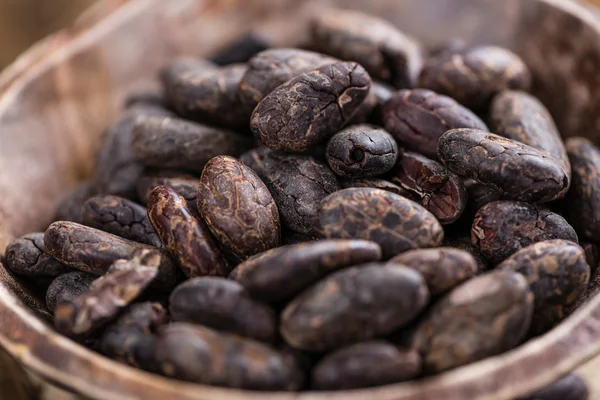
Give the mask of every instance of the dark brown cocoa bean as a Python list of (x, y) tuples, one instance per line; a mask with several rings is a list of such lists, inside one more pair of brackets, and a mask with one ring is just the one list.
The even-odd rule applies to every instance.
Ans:
[(257, 54), (268, 49), (272, 46), (266, 38), (254, 32), (250, 32), (241, 36), (218, 50), (211, 58), (214, 63), (222, 66), (239, 63), (246, 63)]
[(526, 65), (520, 57), (506, 49), (494, 46), (477, 46), (456, 51), (446, 51), (426, 61), (423, 66), (419, 80), (420, 86), (454, 98), (460, 103), (469, 108), (476, 110), (485, 109), (494, 95), (505, 89), (528, 90), (531, 84), (531, 74)]
[(317, 240), (311, 235), (309, 235), (288, 230), (284, 230), (282, 233), (282, 245), (291, 245), (306, 242), (311, 242)]
[(472, 241), (486, 258), (494, 264), (499, 263), (522, 248), (541, 241), (556, 239), (563, 239), (578, 243), (577, 234), (564, 218), (540, 206), (522, 202), (499, 201), (486, 204), (476, 213), (472, 228)]
[(254, 297), (268, 301), (277, 301), (289, 299), (297, 294), (326, 275), (339, 269), (359, 264), (381, 260), (381, 249), (376, 243), (362, 240), (321, 240), (321, 241), (305, 243), (277, 248), (255, 256), (236, 267), (230, 274), (230, 278), (235, 280), (247, 289)]
[(72, 271), (72, 269), (45, 252), (44, 241), (44, 233), (31, 233), (12, 241), (6, 248), (4, 261), (7, 268), (15, 274), (32, 278), (54, 278)]
[(566, 143), (567, 150), (572, 168), (572, 184), (566, 200), (567, 206), (567, 218), (581, 237), (596, 243), (600, 243), (600, 151), (588, 139), (576, 137), (578, 138), (569, 138)]
[(361, 266), (338, 271), (303, 292), (288, 304), (282, 313), (280, 332), (288, 344), (295, 348), (312, 351), (321, 351), (350, 344), (388, 334), (409, 322), (427, 305), (429, 294), (423, 278), (413, 270), (396, 266), (391, 267), (378, 264), (366, 264)]
[(325, 198), (321, 203), (315, 226), (316, 231), (324, 238), (355, 239), (362, 239), (374, 241), (381, 246), (384, 260), (410, 249), (429, 247), (435, 247), (441, 244), (444, 234), (442, 227), (434, 216), (428, 211), (416, 203), (405, 198), (383, 190), (367, 188), (352, 188), (342, 190), (334, 193)]
[(525, 276), (535, 297), (533, 316), (530, 333), (534, 335), (546, 332), (567, 316), (566, 311), (587, 288), (590, 275), (590, 268), (585, 259), (585, 252), (581, 247), (574, 243), (562, 240), (550, 240), (533, 244), (520, 250), (499, 264), (497, 269), (517, 272)]
[(54, 279), (47, 290), (45, 299), (48, 310), (54, 313), (57, 304), (61, 302), (72, 302), (77, 297), (83, 293), (88, 289), (92, 282), (99, 278), (97, 277), (99, 276), (79, 271), (75, 271), (61, 275)]
[(391, 181), (411, 193), (408, 197), (419, 203), (430, 212), (443, 224), (449, 224), (457, 220), (462, 214), (467, 204), (467, 191), (460, 177), (445, 168), (442, 164), (416, 153), (406, 152), (399, 157), (399, 161), (391, 176)]
[(390, 266), (396, 264), (413, 269), (420, 273), (424, 279), (431, 295), (438, 295), (451, 289), (463, 282), (471, 278), (476, 274), (478, 269), (477, 262), (471, 254), (465, 251), (448, 247), (441, 247), (433, 249), (423, 249), (411, 250), (401, 254), (393, 258), (389, 261)]
[(175, 118), (151, 117), (145, 117), (136, 122), (133, 135), (133, 151), (138, 161), (146, 166), (162, 168), (179, 168), (200, 173), (208, 160), (218, 155), (227, 155), (238, 156), (252, 147), (253, 143), (252, 138), (236, 134), (232, 132)]
[(164, 186), (171, 187), (177, 193), (186, 199), (189, 208), (195, 215), (199, 215), (197, 207), (198, 182), (199, 178), (181, 171), (173, 170), (160, 170), (158, 171), (150, 171), (144, 174), (137, 184), (137, 190), (138, 196), (142, 204), (147, 205), (148, 196), (153, 189), (158, 186)]
[(251, 109), (244, 107), (240, 100), (239, 93), (239, 84), (246, 70), (246, 66), (242, 64), (233, 64), (219, 68), (184, 66), (177, 68), (172, 68), (169, 73), (162, 74), (166, 95), (178, 114), (186, 118), (214, 125), (233, 128), (239, 128), (247, 126)]
[(249, 60), (247, 69), (240, 83), (240, 96), (241, 100), (248, 108), (253, 109), (262, 99), (276, 88), (299, 75), (332, 63), (339, 62), (339, 60), (322, 54), (300, 49), (286, 48), (277, 48), (263, 51), (258, 54)]
[[(98, 275), (104, 275), (117, 260), (130, 260), (138, 251), (146, 249), (151, 250), (156, 248), (151, 246), (131, 241), (97, 229), (70, 222), (59, 222), (50, 225), (44, 236), (44, 244), (47, 252), (64, 264), (76, 269)], [(174, 261), (163, 251), (161, 258), (161, 262), (158, 275), (151, 287), (161, 291), (169, 291), (176, 286), (182, 276)]]
[(83, 224), (136, 242), (143, 243), (157, 247), (162, 247), (163, 245), (150, 222), (147, 215), (147, 209), (131, 201), (121, 197), (109, 195), (95, 196), (87, 200), (83, 207), (82, 218)]
[(225, 276), (231, 271), (204, 223), (193, 216), (187, 207), (185, 199), (179, 195), (171, 188), (164, 186), (158, 186), (152, 190), (148, 198), (148, 215), (151, 222), (166, 248), (175, 259), (188, 278), (208, 275)]
[(479, 250), (473, 243), (471, 239), (470, 231), (465, 234), (446, 235), (446, 239), (442, 245), (451, 247), (465, 251), (473, 256), (477, 263), (477, 274), (487, 270), (489, 267), (488, 262), (483, 256)]
[(312, 374), (312, 390), (343, 390), (376, 386), (409, 380), (418, 376), (421, 371), (422, 361), (420, 355), (415, 351), (398, 349), (393, 345), (384, 341), (371, 341), (357, 344), (340, 349), (326, 356), (317, 364)]
[(399, 145), (416, 152), (423, 154), (432, 159), (438, 160), (437, 147), (438, 140), (447, 130), (461, 128), (471, 128), (488, 131), (487, 126), (477, 115), (451, 98), (425, 89), (414, 89), (395, 92), (382, 108), (382, 117), (384, 126), (397, 141)]
[(315, 47), (326, 53), (347, 61), (356, 61), (365, 67), (374, 77), (390, 83), (399, 88), (413, 87), (422, 66), (422, 58), (420, 45), (414, 40), (403, 33), (387, 21), (373, 16), (354, 11), (336, 9), (329, 11), (321, 10), (312, 22), (312, 40)]
[(488, 203), (495, 201), (503, 200), (504, 195), (493, 186), (484, 184), (471, 179), (464, 179), (463, 182), (467, 190), (470, 207), (473, 213), (475, 212)]
[(316, 216), (320, 201), (328, 195), (336, 191), (340, 188), (334, 173), (323, 163), (319, 162), (308, 156), (292, 155), (273, 151), (263, 147), (252, 151), (241, 156), (241, 161), (254, 170), (267, 186), (277, 204), (284, 227), (297, 232), (308, 234), (312, 233), (313, 225)]
[(97, 161), (93, 181), (98, 194), (111, 194), (135, 200), (136, 192), (136, 183), (141, 176), (144, 168), (137, 160), (133, 153), (132, 144), (134, 125), (137, 120), (146, 116), (166, 117), (173, 116), (173, 113), (160, 106), (143, 104), (137, 104), (129, 108), (118, 121), (110, 125), (104, 133), (103, 144), (97, 155)]
[(545, 151), (555, 158), (563, 168), (569, 177), (571, 173), (571, 168), (567, 153), (559, 131), (551, 115), (547, 109), (537, 98), (523, 91), (505, 90), (494, 97), (490, 107), (490, 125), (491, 131), (501, 136), (526, 144), (539, 150)]
[(87, 199), (93, 196), (97, 193), (97, 187), (91, 182), (85, 182), (80, 184), (73, 189), (65, 196), (61, 199), (57, 207), (54, 217), (54, 221), (68, 221), (78, 223), (82, 223), (82, 209), (83, 205)]
[(182, 323), (168, 324), (159, 332), (156, 357), (162, 368), (162, 372), (170, 377), (203, 384), (254, 390), (298, 390), (303, 380), (302, 374), (291, 358), (262, 343), (215, 331), (204, 327)]
[(588, 400), (589, 396), (589, 391), (585, 380), (578, 375), (570, 373), (548, 386), (528, 396), (519, 398), (518, 400)]
[(565, 171), (553, 157), (530, 146), (483, 131), (471, 129), (455, 129), (445, 133), (438, 141), (438, 155), (446, 167), (458, 174), (492, 186), (501, 192), (504, 198), (522, 201), (537, 202), (546, 202), (558, 199), (565, 195), (569, 186), (569, 177)]
[(368, 74), (359, 64), (352, 62), (343, 62), (324, 66), (320, 68), (300, 75), (278, 87), (262, 99), (253, 111), (250, 122), (251, 129), (268, 148), (292, 152), (301, 152), (321, 142), (325, 141), (344, 126), (367, 96), (370, 88), (371, 80)]
[(340, 179), (340, 181), (342, 188), (371, 188), (384, 190), (392, 193), (397, 194), (410, 199), (414, 201), (418, 200), (412, 193), (393, 183), (389, 181), (383, 179), (375, 178), (361, 178), (357, 179)]
[(468, 281), (457, 287), (441, 300), (433, 306), (419, 326), (416, 333), (416, 345), (423, 353), (425, 370), (429, 373), (436, 373), (444, 371), (502, 353), (518, 345), (526, 333), (530, 325), (533, 306), (533, 296), (524, 277), (520, 274), (508, 271), (498, 271), (483, 275)]
[(156, 338), (154, 334), (158, 328), (168, 322), (168, 317), (164, 308), (158, 303), (145, 302), (130, 305), (117, 320), (106, 328), (102, 336), (100, 347), (103, 354), (122, 363), (153, 372), (161, 371), (154, 357), (156, 349)]
[(133, 302), (148, 286), (157, 276), (162, 256), (158, 250), (143, 249), (131, 259), (129, 268), (112, 271), (93, 282), (85, 292), (70, 301), (63, 301), (57, 304), (54, 323), (57, 330), (66, 335), (76, 337), (86, 336), (116, 317), (122, 309)]
[(274, 311), (268, 306), (252, 299), (248, 291), (238, 283), (224, 278), (210, 277), (190, 279), (179, 286), (171, 293), (169, 310), (174, 321), (199, 324), (210, 328), (243, 336), (266, 342), (273, 342), (277, 335), (277, 319)]
[(594, 275), (598, 268), (600, 261), (600, 246), (594, 243), (585, 242), (581, 242), (580, 245), (585, 251), (586, 259), (587, 262), (590, 267), (591, 274)]
[(393, 168), (398, 157), (398, 147), (393, 137), (384, 130), (368, 125), (354, 125), (337, 133), (329, 140), (326, 151), (327, 162), (336, 174), (343, 177), (368, 177), (384, 174)]
[(235, 158), (224, 156), (217, 156), (209, 161), (202, 174), (198, 190), (198, 209), (211, 232), (219, 241), (223, 245), (237, 257), (243, 260), (250, 256), (281, 245), (281, 227), (278, 208), (271, 194), (265, 185), (254, 171)]
[(175, 58), (160, 71), (160, 78), (162, 85), (166, 92), (169, 90), (170, 86), (189, 71), (194, 71), (197, 73), (201, 71), (217, 71), (220, 67), (208, 60), (192, 57), (183, 56)]

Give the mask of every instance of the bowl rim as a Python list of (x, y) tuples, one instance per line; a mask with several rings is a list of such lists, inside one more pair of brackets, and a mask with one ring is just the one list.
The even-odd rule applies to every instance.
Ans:
[[(95, 399), (181, 398), (188, 399), (355, 400), (370, 398), (377, 400), (421, 400), (443, 395), (447, 400), (467, 398), (488, 399), (509, 399), (546, 385), (600, 352), (600, 296), (596, 295), (555, 329), (506, 353), (464, 366), (424, 380), (350, 391), (286, 393), (256, 392), (214, 387), (183, 382), (148, 373), (116, 362), (83, 347), (57, 333), (48, 325), (37, 318), (3, 282), (0, 287), (0, 344), (29, 370), (60, 386)], [(93, 8), (99, 11), (97, 15), (74, 27), (57, 33), (37, 43), (0, 74), (0, 115), (29, 83), (45, 71), (84, 49), (111, 29), (112, 24), (124, 24), (140, 10), (163, 0), (103, 0)], [(544, 3), (583, 22), (600, 37), (600, 21), (592, 11), (584, 5), (567, 0), (520, 0)], [(58, 370), (47, 356), (67, 356), (73, 358), (73, 365), (66, 371)], [(220, 0), (196, 0), (206, 7)], [(115, 389), (111, 383), (120, 382)]]

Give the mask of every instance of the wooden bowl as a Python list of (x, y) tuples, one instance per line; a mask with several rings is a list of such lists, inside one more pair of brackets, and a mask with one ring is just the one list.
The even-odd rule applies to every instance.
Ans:
[[(600, 44), (600, 21), (582, 5), (566, 0), (512, 0), (496, 1), (474, 0), (206, 0), (108, 0), (99, 3), (72, 28), (51, 37), (30, 50), (0, 76), (0, 250), (17, 235), (46, 228), (60, 195), (91, 174), (102, 128), (116, 117), (126, 93), (155, 84), (157, 70), (175, 55), (206, 55), (246, 31), (256, 30), (269, 36), (277, 45), (297, 45), (306, 35), (306, 19), (321, 6), (358, 8), (389, 19), (430, 46), (456, 37), (472, 43), (492, 43), (510, 48), (522, 55), (536, 76), (535, 93), (549, 106), (564, 136), (584, 135), (600, 143)], [(600, 352), (600, 296), (596, 296), (556, 329), (509, 352), (422, 381), (348, 392), (291, 394), (247, 392), (182, 383), (129, 368), (94, 353), (55, 333), (45, 321), (50, 317), (43, 304), (0, 265), (0, 344), (34, 373), (47, 380), (93, 399), (170, 399), (353, 400), (510, 399), (543, 386)]]

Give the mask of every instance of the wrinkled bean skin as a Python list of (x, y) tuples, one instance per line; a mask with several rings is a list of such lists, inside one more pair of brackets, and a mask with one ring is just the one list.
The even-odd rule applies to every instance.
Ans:
[(76, 271), (61, 275), (54, 279), (47, 290), (45, 299), (48, 310), (54, 313), (57, 304), (61, 302), (72, 302), (77, 297), (87, 290), (94, 280), (98, 279), (98, 276), (80, 271)]
[(109, 195), (95, 196), (87, 200), (83, 207), (82, 215), (83, 223), (88, 226), (105, 231), (130, 240), (158, 247), (163, 246), (148, 218), (146, 208), (124, 198)]
[(526, 278), (535, 297), (533, 317), (531, 328), (531, 333), (535, 334), (544, 333), (555, 325), (566, 316), (565, 310), (584, 292), (587, 287), (590, 276), (590, 268), (585, 259), (585, 252), (581, 247), (574, 243), (562, 240), (550, 240), (533, 244), (520, 250), (502, 262), (496, 269), (518, 272)]
[(122, 363), (153, 372), (161, 371), (155, 360), (154, 353), (156, 349), (156, 338), (153, 333), (161, 326), (168, 322), (168, 316), (163, 307), (158, 303), (145, 302), (131, 305), (116, 321), (107, 327), (102, 336), (100, 347), (103, 354)]
[(413, 201), (383, 190), (367, 188), (353, 188), (342, 190), (334, 193), (322, 200), (315, 225), (315, 229), (322, 237), (330, 239), (361, 239), (370, 240), (377, 243), (381, 246), (384, 260), (410, 249), (429, 247), (436, 247), (442, 242), (444, 234), (442, 227), (431, 213)]
[(281, 237), (281, 227), (278, 208), (270, 192), (254, 171), (235, 158), (224, 156), (217, 156), (209, 161), (202, 174), (198, 190), (198, 209), (211, 232), (224, 246), (242, 260), (248, 257), (280, 245)]
[(417, 329), (416, 337), (416, 345), (422, 352), (424, 359), (424, 368), (427, 373), (438, 373), (502, 353), (518, 345), (526, 333), (530, 325), (533, 306), (533, 296), (524, 277), (517, 273), (506, 271), (500, 271), (483, 275), (468, 281), (457, 287), (432, 307)]
[(334, 58), (318, 53), (306, 50), (287, 48), (275, 48), (261, 52), (249, 60), (247, 69), (240, 83), (240, 98), (243, 104), (252, 109), (267, 95), (279, 86), (294, 78), (299, 75), (339, 61)]
[(520, 400), (587, 400), (589, 396), (589, 391), (586, 382), (580, 376), (573, 373), (570, 373), (548, 386), (528, 396), (517, 399)]
[(188, 119), (196, 120), (204, 123), (233, 128), (239, 128), (247, 125), (250, 110), (243, 106), (239, 97), (239, 84), (246, 71), (246, 66), (242, 64), (233, 64), (219, 68), (210, 68), (205, 67), (173, 69), (170, 73), (163, 76), (166, 94), (178, 114)]
[(493, 263), (497, 264), (521, 249), (537, 242), (555, 239), (561, 239), (578, 243), (578, 237), (574, 230), (564, 218), (540, 206), (522, 202), (498, 201), (487, 204), (477, 211), (473, 224), (471, 236), (473, 242), (487, 259)]
[(340, 179), (341, 186), (345, 189), (350, 188), (371, 188), (384, 190), (405, 197), (414, 201), (418, 200), (412, 193), (393, 183), (389, 181), (383, 179), (375, 178), (360, 178), (358, 179)]
[(532, 202), (546, 202), (562, 198), (566, 193), (569, 187), (569, 177), (565, 171), (553, 157), (530, 146), (486, 132), (472, 129), (457, 129), (446, 132), (438, 141), (438, 155), (447, 168), (458, 174), (495, 187), (507, 199)]
[(54, 217), (54, 221), (68, 221), (78, 223), (82, 223), (82, 208), (85, 201), (97, 193), (96, 187), (90, 182), (85, 182), (77, 186), (61, 199), (57, 207), (56, 212)]
[(478, 267), (475, 258), (469, 253), (465, 251), (448, 247), (441, 247), (433, 249), (423, 249), (411, 250), (401, 254), (393, 258), (389, 261), (390, 265), (399, 265), (413, 269), (420, 273), (424, 278), (431, 295), (438, 295), (451, 289), (463, 282), (471, 278), (477, 273)]
[(166, 186), (170, 187), (177, 193), (186, 199), (190, 210), (196, 215), (200, 215), (197, 209), (198, 181), (198, 177), (175, 170), (160, 170), (162, 171), (150, 172), (144, 175), (137, 183), (137, 190), (138, 196), (142, 204), (147, 205), (148, 196), (153, 189), (158, 186)]
[(403, 351), (398, 349), (390, 343), (382, 341), (372, 341), (357, 344), (343, 348), (324, 357), (314, 369), (312, 375), (312, 390), (343, 390), (376, 386), (409, 380), (420, 375), (422, 362), (419, 354), (414, 351)]
[(292, 155), (276, 152), (263, 147), (251, 151), (240, 158), (242, 162), (254, 170), (265, 183), (277, 204), (282, 222), (285, 228), (304, 234), (311, 234), (319, 205), (320, 201), (330, 194), (340, 189), (336, 176), (326, 165), (307, 156)]
[(468, 108), (478, 110), (487, 107), (493, 96), (504, 89), (528, 90), (531, 85), (531, 74), (524, 62), (515, 54), (503, 48), (492, 46), (477, 46), (457, 51), (446, 51), (424, 63), (419, 80), (420, 86), (451, 97)]
[(344, 60), (355, 61), (364, 66), (374, 77), (390, 83), (399, 88), (411, 87), (415, 83), (423, 61), (419, 44), (411, 38), (407, 36), (387, 21), (373, 16), (353, 11), (336, 9), (329, 11), (321, 11), (313, 20), (311, 25), (313, 44), (321, 51)]
[(227, 264), (210, 233), (204, 224), (193, 216), (187, 206), (185, 199), (179, 195), (171, 188), (164, 186), (158, 186), (152, 190), (148, 198), (148, 215), (151, 222), (166, 248), (175, 259), (188, 278), (210, 275), (217, 276), (226, 276), (230, 271)]
[[(44, 236), (44, 243), (46, 251), (64, 264), (84, 272), (88, 272), (97, 275), (104, 275), (113, 264), (119, 260), (130, 260), (138, 250), (150, 249), (156, 249), (155, 247), (131, 241), (97, 229), (70, 222), (63, 222), (59, 221), (50, 225)], [(164, 252), (161, 258), (160, 273), (151, 287), (161, 291), (170, 291), (180, 281), (180, 272), (171, 258)]]
[(255, 256), (249, 259), (235, 268), (230, 275), (230, 279), (234, 279), (247, 289), (254, 297), (267, 301), (273, 301), (288, 300), (309, 286), (328, 274), (339, 269), (359, 264), (377, 261), (381, 260), (381, 249), (376, 243), (362, 240), (322, 240), (277, 248)]
[(444, 241), (443, 245), (465, 251), (473, 256), (477, 263), (477, 272), (478, 274), (489, 269), (488, 262), (483, 256), (477, 247), (472, 243), (470, 231), (465, 234), (453, 235), (447, 235), (447, 239)]
[(178, 286), (171, 295), (169, 308), (173, 321), (199, 324), (214, 329), (266, 342), (273, 342), (277, 334), (277, 323), (275, 312), (268, 306), (252, 299), (246, 289), (238, 283), (224, 278), (210, 277), (190, 279)]
[(427, 305), (429, 294), (423, 278), (413, 270), (396, 266), (391, 267), (378, 264), (365, 264), (358, 267), (353, 267), (334, 273), (303, 292), (291, 301), (284, 310), (281, 317), (280, 333), (289, 345), (298, 349), (312, 351), (322, 351), (388, 334), (409, 322)]
[(175, 118), (150, 117), (137, 120), (133, 135), (133, 150), (138, 162), (149, 167), (184, 169), (193, 172), (201, 173), (206, 163), (212, 158), (218, 155), (225, 155), (238, 156), (253, 146), (252, 138), (236, 134), (232, 132)]
[(30, 233), (12, 241), (7, 247), (5, 251), (4, 264), (9, 270), (18, 275), (33, 278), (55, 278), (73, 270), (50, 255), (45, 253), (44, 240), (44, 233)]
[(253, 390), (280, 390), (291, 391), (298, 390), (303, 378), (301, 373), (291, 358), (262, 343), (219, 332), (203, 327), (182, 323), (174, 323), (166, 326), (159, 332), (156, 357), (162, 368), (162, 372), (167, 376), (187, 381), (210, 385)]
[(210, 58), (214, 63), (221, 66), (239, 63), (246, 63), (257, 54), (266, 50), (271, 46), (267, 39), (258, 34), (251, 32), (240, 37), (217, 51), (217, 53)]
[(451, 129), (464, 128), (478, 129), (488, 131), (487, 126), (477, 115), (451, 98), (425, 89), (415, 89), (411, 90), (402, 90), (395, 92), (382, 108), (382, 114), (383, 124), (387, 131), (394, 136), (399, 145), (433, 159), (438, 160), (437, 143), (442, 134)]
[(112, 271), (93, 282), (85, 292), (70, 301), (64, 301), (57, 304), (54, 323), (57, 330), (65, 335), (74, 337), (87, 336), (117, 316), (120, 310), (133, 302), (148, 286), (157, 275), (162, 256), (158, 250), (144, 250), (130, 261), (130, 268)]
[(570, 177), (571, 168), (567, 153), (559, 131), (551, 115), (545, 106), (535, 97), (525, 92), (508, 90), (499, 93), (493, 100), (490, 107), (490, 125), (491, 131), (499, 135), (525, 144), (548, 153), (557, 160)]
[(368, 125), (354, 125), (339, 132), (329, 140), (326, 151), (327, 162), (333, 171), (339, 176), (352, 178), (369, 177), (384, 174), (393, 168), (398, 158), (398, 147), (393, 137), (384, 130)]
[(127, 109), (118, 121), (110, 125), (104, 133), (103, 144), (97, 155), (97, 162), (93, 179), (94, 185), (98, 193), (115, 195), (135, 200), (136, 193), (135, 186), (143, 171), (143, 165), (137, 162), (132, 146), (133, 130), (137, 120), (146, 116), (166, 117), (173, 116), (173, 113), (160, 106), (143, 104), (136, 104)]
[(302, 152), (313, 146), (325, 141), (340, 130), (353, 115), (366, 98), (370, 89), (371, 79), (364, 69), (359, 64), (352, 62), (343, 62), (324, 66), (318, 69), (302, 74), (283, 84), (264, 97), (253, 111), (249, 125), (255, 134), (268, 148), (290, 152)]
[(417, 202), (430, 212), (443, 224), (449, 224), (457, 220), (462, 214), (467, 204), (467, 191), (461, 178), (437, 162), (419, 154), (405, 151), (400, 157), (395, 169), (391, 175), (391, 181), (410, 193), (409, 198)]
[(566, 143), (567, 151), (572, 167), (572, 186), (566, 200), (567, 204), (567, 218), (581, 237), (594, 242), (600, 242), (600, 152), (588, 139), (576, 137), (578, 138), (569, 138)]

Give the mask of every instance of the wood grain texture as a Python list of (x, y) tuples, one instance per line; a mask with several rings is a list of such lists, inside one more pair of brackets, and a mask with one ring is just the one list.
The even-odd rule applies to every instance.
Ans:
[[(254, 29), (272, 38), (277, 45), (294, 45), (306, 37), (306, 19), (320, 7), (340, 5), (364, 10), (389, 18), (407, 31), (434, 45), (456, 36), (473, 43), (501, 44), (521, 53), (538, 76), (537, 91), (556, 116), (562, 133), (568, 135), (579, 134), (600, 140), (600, 115), (595, 112), (600, 106), (600, 28), (595, 16), (583, 7), (567, 0), (506, 0), (502, 2), (474, 0), (380, 0), (368, 2), (361, 0), (177, 0), (108, 0), (89, 13), (72, 29), (55, 35), (32, 49), (0, 77), (0, 253), (14, 236), (45, 228), (61, 194), (91, 173), (102, 128), (116, 115), (126, 93), (155, 83), (156, 72), (168, 60), (178, 54), (205, 55), (247, 30)], [(12, 279), (0, 273), (0, 344), (34, 373), (93, 399), (180, 399), (355, 400), (369, 398), (374, 400), (475, 399), (509, 399), (543, 386), (600, 352), (600, 296), (593, 299), (555, 330), (512, 351), (423, 381), (343, 393), (270, 394), (222, 389), (177, 382), (138, 371), (99, 356), (59, 335), (30, 311), (44, 309)]]

